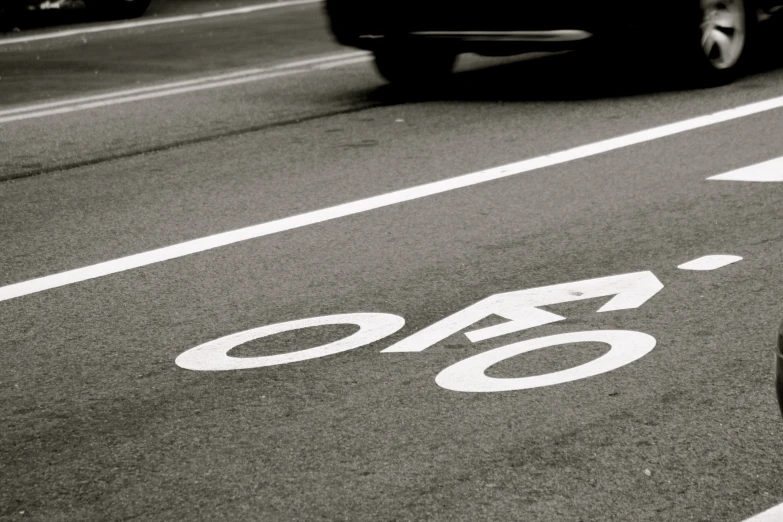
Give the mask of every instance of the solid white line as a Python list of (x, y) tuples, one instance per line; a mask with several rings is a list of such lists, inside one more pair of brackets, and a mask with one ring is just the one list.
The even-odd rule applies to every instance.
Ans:
[(89, 266), (0, 287), (0, 301), (6, 300), (153, 264), (256, 238), (274, 234), (413, 200), (557, 165), (708, 126), (783, 107), (783, 96), (673, 123), (509, 164), (364, 199), (197, 239)]
[(272, 78), (304, 73), (316, 70), (330, 69), (368, 61), (370, 59), (367, 52), (350, 52), (318, 59), (304, 60), (267, 68), (253, 69), (209, 77), (121, 91), (22, 107), (0, 111), (0, 124), (120, 104), (204, 90), (253, 82)]
[(723, 180), (753, 182), (783, 182), (783, 157), (761, 163), (706, 178), (709, 180)]
[(778, 505), (743, 521), (744, 522), (779, 522), (783, 521), (783, 503)]
[(0, 110), (0, 117), (27, 112), (32, 112), (67, 105), (85, 103), (94, 101), (169, 89), (212, 82), (281, 70), (293, 69), (303, 67), (320, 65), (329, 62), (370, 55), (364, 51), (356, 51), (354, 52), (347, 52), (307, 59), (294, 61), (263, 68), (252, 68), (216, 75), (208, 76), (181, 81), (123, 90), (101, 94), (23, 106), (4, 110)]
[(289, 0), (277, 2), (266, 3), (242, 7), (196, 14), (157, 18), (152, 18), (135, 21), (88, 27), (49, 33), (9, 38), (0, 38), (0, 46), (23, 43), (95, 33), (112, 31), (167, 24), (241, 14), (246, 14), (258, 11), (293, 6), (320, 3), (322, 0)]

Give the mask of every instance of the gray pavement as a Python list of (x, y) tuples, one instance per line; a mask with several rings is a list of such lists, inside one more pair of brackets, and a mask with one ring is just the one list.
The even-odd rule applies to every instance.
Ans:
[[(333, 520), (740, 521), (783, 501), (780, 452), (781, 424), (772, 386), (772, 348), (782, 313), (781, 183), (707, 181), (706, 177), (783, 156), (781, 108), (561, 164), (0, 302), (0, 417), (0, 518), (12, 520)], [(468, 56), (451, 86), (435, 97), (402, 99), (381, 84), (367, 62), (282, 76), (236, 85), (0, 124), (5, 153), (0, 166), (0, 285), (6, 285), (522, 160), (782, 95), (783, 73), (772, 60), (732, 86), (684, 92), (652, 76), (624, 75), (584, 54), (516, 60), (493, 67)], [(0, 47), (0, 60), (17, 86), (0, 110), (135, 86), (159, 83), (345, 52), (329, 41), (316, 6), (100, 37), (102, 42), (68, 58), (68, 47)], [(561, 384), (496, 394), (447, 391), (434, 380), (441, 370), (481, 352), (521, 341), (591, 330), (626, 330), (646, 333), (658, 341), (651, 353), (610, 372)], [(544, 307), (567, 319), (475, 343), (459, 332), (418, 353), (380, 353), (395, 343), (493, 294), (649, 270), (665, 287), (640, 307), (597, 314), (607, 297)], [(407, 324), (389, 337), (345, 353), (279, 366), (220, 372), (184, 370), (174, 361), (196, 345), (251, 328), (312, 317), (363, 312), (398, 314)], [(608, 351), (605, 343), (583, 342), (542, 349), (500, 362), (486, 372), (495, 379), (542, 375), (586, 363)], [(343, 325), (304, 329), (246, 343), (230, 355), (248, 358), (292, 352), (338, 340), (357, 328)], [(711, 271), (686, 271), (677, 265), (714, 253), (741, 256), (742, 261)], [(135, 59), (108, 68), (101, 82), (85, 74), (113, 44)], [(197, 33), (201, 52), (188, 56), (182, 31)], [(47, 81), (40, 72), (62, 62), (63, 82)], [(38, 52), (49, 65), (40, 70), (25, 67)], [(171, 52), (149, 57), (157, 42), (171, 42)], [(503, 322), (495, 315), (462, 332)], [(269, 28), (260, 47), (255, 35), (260, 23)], [(236, 52), (220, 53), (233, 33)], [(213, 47), (203, 34), (222, 35)]]

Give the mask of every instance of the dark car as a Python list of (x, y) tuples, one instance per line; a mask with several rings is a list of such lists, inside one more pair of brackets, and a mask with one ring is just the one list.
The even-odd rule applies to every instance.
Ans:
[(655, 2), (639, 2), (624, 0), (537, 0), (489, 0), (467, 2), (460, 0), (325, 0), (325, 8), (337, 42), (373, 52), (377, 69), (390, 82), (421, 84), (450, 74), (457, 54), (467, 52), (495, 56), (511, 55), (534, 51), (569, 50), (600, 44), (623, 47), (665, 57), (663, 63), (681, 65), (678, 70), (687, 72), (709, 83), (721, 83), (731, 80), (741, 68), (754, 41), (758, 24), (768, 19), (783, 4), (783, 0), (666, 0)]
[(783, 415), (783, 324), (782, 322), (777, 339), (776, 360), (776, 387), (779, 405), (781, 410), (781, 414)]

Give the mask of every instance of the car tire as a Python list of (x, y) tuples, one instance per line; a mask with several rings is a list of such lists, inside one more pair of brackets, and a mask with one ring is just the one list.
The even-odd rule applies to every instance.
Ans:
[(373, 50), (375, 67), (381, 76), (393, 85), (409, 88), (426, 89), (448, 78), (452, 72), (456, 58), (456, 54), (447, 50), (393, 46), (384, 46)]
[(745, 68), (749, 60), (750, 51), (755, 41), (757, 20), (755, 9), (752, 0), (691, 0), (691, 7), (682, 19), (687, 22), (675, 30), (676, 49), (671, 49), (673, 62), (678, 65), (685, 78), (694, 82), (699, 86), (713, 86), (726, 84), (734, 80)]
[(152, 0), (85, 0), (86, 7), (94, 13), (98, 17), (106, 19), (119, 19), (136, 18), (141, 16), (145, 13)]

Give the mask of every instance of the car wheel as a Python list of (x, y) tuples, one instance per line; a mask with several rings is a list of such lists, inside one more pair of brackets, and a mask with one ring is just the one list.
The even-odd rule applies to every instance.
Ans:
[(390, 46), (384, 46), (373, 51), (375, 66), (380, 75), (393, 85), (400, 86), (425, 89), (446, 79), (452, 72), (456, 57), (455, 53), (441, 49), (426, 49)]
[(683, 34), (681, 54), (685, 72), (701, 85), (718, 85), (727, 83), (735, 79), (747, 62), (748, 50), (752, 45), (756, 27), (756, 14), (750, 0), (695, 0), (698, 4), (698, 11), (689, 19), (694, 22), (698, 21), (698, 31), (690, 30)]
[(98, 16), (102, 18), (113, 19), (135, 18), (144, 14), (149, 5), (152, 0), (85, 0), (85, 6)]

